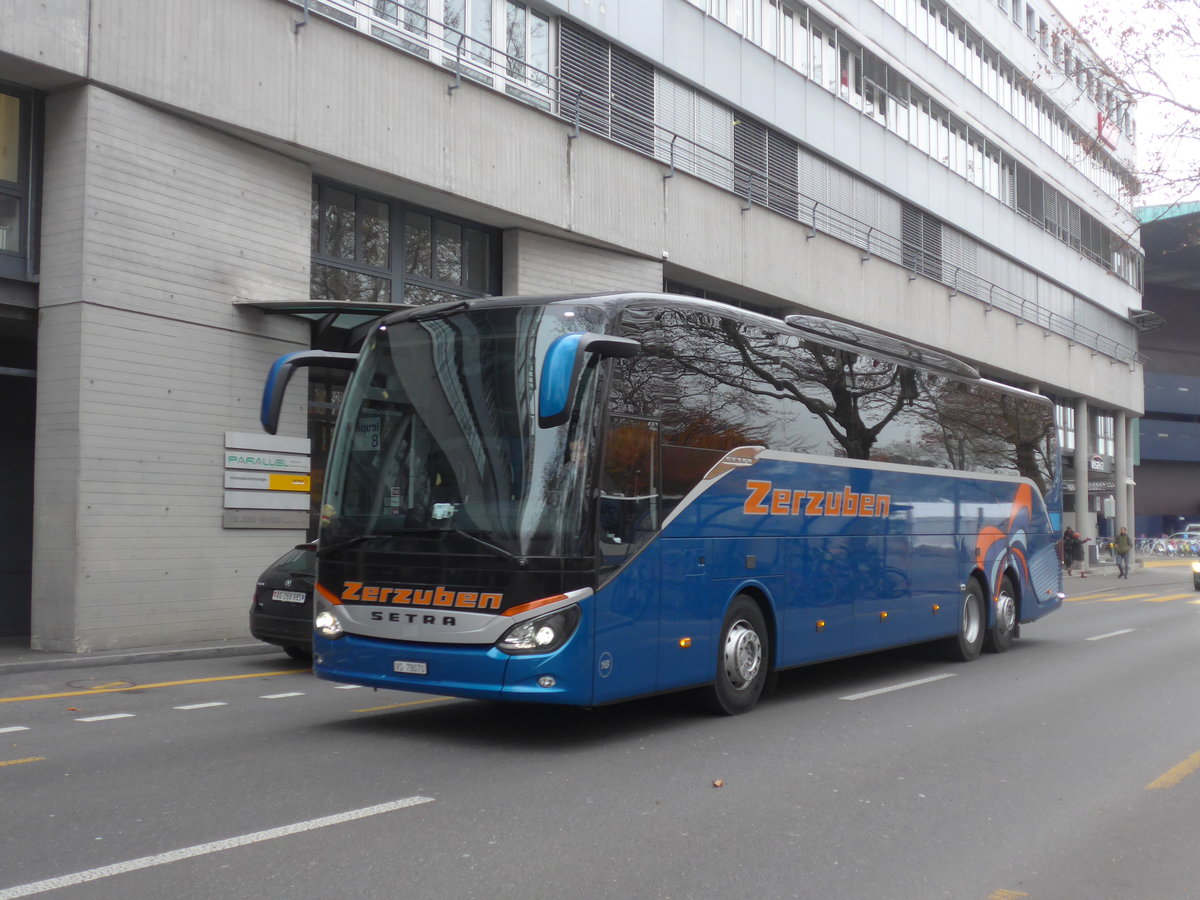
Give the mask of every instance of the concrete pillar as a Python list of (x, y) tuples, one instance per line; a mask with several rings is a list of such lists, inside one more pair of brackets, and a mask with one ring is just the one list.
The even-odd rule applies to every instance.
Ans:
[[(1118, 531), (1121, 526), (1125, 526), (1132, 538), (1136, 540), (1134, 496), (1134, 482), (1132, 476), (1132, 428), (1136, 420), (1129, 417), (1122, 411), (1117, 411), (1115, 415), (1115, 456), (1114, 461), (1116, 512), (1116, 523)], [(1136, 553), (1136, 543), (1135, 550), (1130, 553), (1131, 566)]]
[[(1076, 480), (1075, 515), (1076, 524), (1075, 528), (1084, 540), (1091, 539), (1094, 543), (1096, 530), (1093, 516), (1089, 509), (1089, 469), (1090, 445), (1088, 405), (1086, 399), (1080, 398), (1076, 401), (1075, 414), (1075, 452), (1074, 456)], [(1085, 550), (1085, 560), (1090, 558), (1091, 550)]]

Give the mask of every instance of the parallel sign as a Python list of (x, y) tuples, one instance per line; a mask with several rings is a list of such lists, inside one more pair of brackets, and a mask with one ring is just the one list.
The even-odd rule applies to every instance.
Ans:
[(308, 473), (310, 469), (310, 457), (290, 454), (232, 449), (227, 448), (225, 454), (225, 465), (227, 469), (245, 469)]
[(302, 519), (310, 508), (311, 470), (310, 443), (308, 439), (252, 433), (225, 432), (223, 526), (227, 528), (266, 527), (303, 527)]

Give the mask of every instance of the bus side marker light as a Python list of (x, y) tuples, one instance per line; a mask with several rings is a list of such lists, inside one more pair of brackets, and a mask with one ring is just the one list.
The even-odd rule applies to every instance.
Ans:
[(816, 623), (816, 630), (819, 632), (824, 630), (826, 624), (824, 620), (818, 620)]
[(880, 621), (885, 621), (888, 617), (888, 611), (882, 611), (879, 615)]
[(685, 649), (692, 647), (692, 639), (689, 637), (684, 637), (679, 639), (679, 647)]
[(941, 608), (939, 604), (932, 604), (932, 611), (935, 615), (939, 613)]

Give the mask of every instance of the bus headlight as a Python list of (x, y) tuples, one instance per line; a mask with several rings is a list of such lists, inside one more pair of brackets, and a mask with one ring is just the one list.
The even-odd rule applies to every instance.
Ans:
[(571, 606), (564, 609), (528, 620), (512, 627), (497, 644), (498, 649), (510, 654), (548, 653), (560, 648), (573, 633), (579, 622), (581, 613), (578, 606)]
[(314, 619), (314, 629), (322, 636), (326, 638), (333, 639), (342, 636), (343, 630), (341, 623), (333, 613), (327, 610), (323, 610), (318, 612)]
[(1200, 575), (1200, 560), (1196, 560), (1191, 563), (1191, 569), (1194, 574)]

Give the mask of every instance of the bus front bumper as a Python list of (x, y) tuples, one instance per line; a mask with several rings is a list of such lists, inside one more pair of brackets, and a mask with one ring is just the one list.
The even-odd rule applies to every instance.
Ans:
[(592, 704), (591, 666), (585, 661), (585, 643), (578, 631), (562, 648), (550, 654), (510, 655), (492, 646), (449, 645), (400, 642), (348, 634), (333, 640), (317, 635), (314, 640), (314, 672), (321, 679), (363, 686), (475, 699), (547, 703), (582, 706)]

